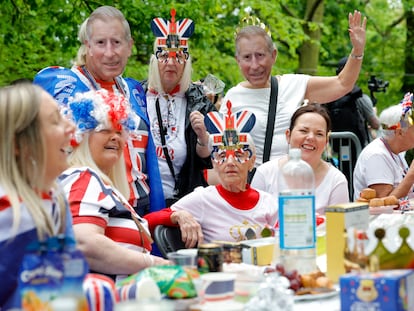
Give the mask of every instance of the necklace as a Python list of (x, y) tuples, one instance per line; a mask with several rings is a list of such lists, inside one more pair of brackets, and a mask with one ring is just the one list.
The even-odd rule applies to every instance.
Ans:
[[(81, 66), (81, 68), (84, 74), (91, 84), (95, 90), (97, 90), (101, 89), (101, 86), (96, 81), (89, 71), (87, 70), (86, 66)], [(120, 76), (116, 76), (114, 79), (116, 87), (122, 95), (126, 98), (127, 98), (126, 94), (126, 90), (124, 88), (122, 83), (122, 79)]]

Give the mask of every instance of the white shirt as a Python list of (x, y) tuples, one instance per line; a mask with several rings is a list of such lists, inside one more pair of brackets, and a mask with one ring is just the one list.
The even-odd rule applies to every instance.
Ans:
[[(408, 171), (408, 165), (402, 153), (398, 155), (391, 153), (386, 147), (381, 138), (377, 138), (365, 147), (360, 154), (357, 160), (353, 175), (354, 177), (354, 199), (358, 198), (362, 189), (366, 188), (374, 184), (390, 184), (395, 188), (400, 184), (405, 174), (404, 170)], [(411, 189), (408, 194), (409, 198), (414, 197), (413, 190)]]
[(203, 232), (205, 242), (210, 242), (215, 240), (237, 242), (245, 239), (246, 230), (250, 228), (254, 230), (258, 239), (262, 229), (268, 224), (271, 228), (276, 224), (278, 217), (278, 212), (276, 199), (269, 194), (258, 190), (259, 194), (259, 199), (257, 203), (253, 208), (246, 210), (239, 209), (231, 205), (220, 195), (215, 186), (209, 186), (205, 188), (201, 187), (196, 188), (193, 192), (185, 196), (171, 206), (171, 210), (185, 210), (191, 213), (200, 224)]
[(167, 132), (165, 139), (171, 161), (173, 165), (175, 174), (179, 174), (187, 156), (187, 145), (185, 139), (185, 118), (187, 102), (184, 94), (177, 93), (173, 95), (160, 96), (147, 91), (147, 110), (150, 123), (150, 131), (155, 144), (159, 168), (161, 176), (163, 190), (165, 198), (172, 198), (174, 194), (175, 181), (171, 173), (163, 151), (159, 125), (156, 109), (156, 99), (159, 99), (160, 108), (163, 125)]
[[(346, 203), (349, 202), (349, 195), (347, 179), (343, 173), (335, 167), (330, 164), (329, 170), (319, 185), (315, 189), (315, 207), (316, 211), (323, 214), (325, 207), (336, 204)], [(276, 202), (278, 202), (278, 198), (279, 188), (278, 184), (279, 166), (279, 161), (281, 157), (267, 162), (258, 167), (251, 184), (253, 188), (265, 191), (271, 194), (276, 198)]]

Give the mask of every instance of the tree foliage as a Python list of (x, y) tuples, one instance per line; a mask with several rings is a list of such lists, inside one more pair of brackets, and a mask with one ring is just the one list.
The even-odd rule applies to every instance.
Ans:
[[(146, 78), (149, 58), (152, 51), (154, 38), (150, 28), (150, 21), (156, 17), (170, 18), (170, 10), (173, 6), (177, 11), (177, 19), (188, 17), (194, 20), (197, 28), (190, 40), (190, 51), (193, 58), (193, 79), (197, 80), (212, 72), (224, 81), (227, 89), (243, 79), (234, 58), (234, 33), (241, 18), (249, 12), (269, 26), (279, 52), (273, 74), (300, 72), (322, 75), (334, 75), (337, 61), (350, 53), (351, 49), (348, 32), (348, 13), (358, 8), (368, 18), (367, 43), (359, 84), (368, 93), (367, 82), (371, 74), (391, 83), (386, 93), (376, 94), (380, 108), (397, 103), (405, 92), (414, 89), (414, 54), (410, 52), (414, 42), (413, 0), (335, 0), (284, 0), (272, 1), (250, 0), (239, 1), (231, 0), (179, 1), (153, 0), (115, 0), (109, 3), (123, 12), (130, 23), (134, 42), (133, 54), (128, 64), (125, 75), (140, 80)], [(79, 46), (77, 35), (79, 25), (95, 8), (109, 2), (96, 0), (0, 0), (0, 37), (1, 41), (0, 58), (0, 86), (20, 78), (32, 78), (38, 70), (51, 65), (70, 66)]]

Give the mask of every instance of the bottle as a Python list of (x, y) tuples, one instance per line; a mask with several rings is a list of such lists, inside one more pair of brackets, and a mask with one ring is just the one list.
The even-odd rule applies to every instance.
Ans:
[(280, 263), (284, 266), (286, 271), (296, 270), (300, 274), (304, 274), (312, 272), (316, 270), (316, 217), (315, 213), (314, 174), (310, 165), (301, 159), (301, 150), (293, 148), (289, 152), (289, 159), (282, 167), (278, 176), (279, 194), (279, 233), (280, 255)]

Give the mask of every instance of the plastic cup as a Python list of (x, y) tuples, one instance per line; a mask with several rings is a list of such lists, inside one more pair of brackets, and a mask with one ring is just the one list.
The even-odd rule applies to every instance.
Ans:
[(196, 265), (196, 254), (193, 253), (171, 252), (167, 254), (167, 258), (175, 264), (184, 267), (189, 267), (194, 268)]

